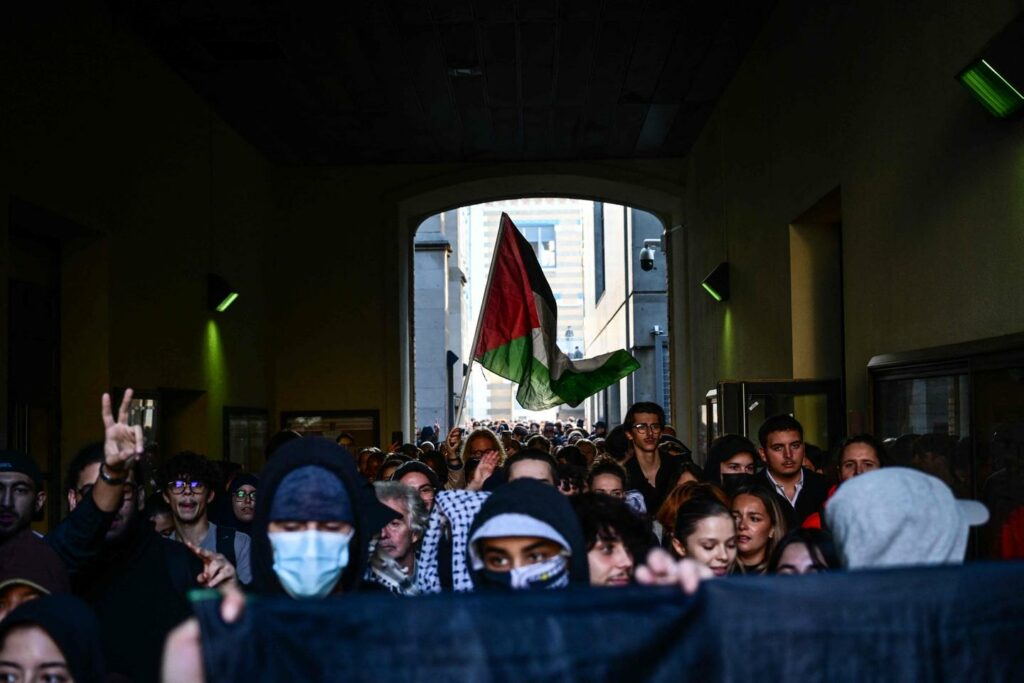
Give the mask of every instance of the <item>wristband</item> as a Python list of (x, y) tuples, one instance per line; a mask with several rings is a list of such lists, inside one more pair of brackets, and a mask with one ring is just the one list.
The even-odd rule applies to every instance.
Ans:
[(99, 470), (100, 478), (108, 484), (116, 486), (126, 483), (127, 479), (127, 474), (123, 474), (119, 477), (113, 477), (107, 474), (105, 468), (107, 468), (107, 464), (102, 462)]

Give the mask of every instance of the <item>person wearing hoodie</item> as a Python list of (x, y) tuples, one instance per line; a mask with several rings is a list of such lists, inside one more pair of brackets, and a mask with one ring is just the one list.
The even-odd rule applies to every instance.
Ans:
[(958, 564), (964, 561), (970, 527), (984, 524), (990, 516), (987, 509), (981, 502), (955, 498), (951, 488), (937, 477), (912, 469), (900, 467), (888, 467), (868, 472), (846, 481), (836, 492), (825, 511), (826, 520), (833, 534), (844, 568), (852, 569), (919, 565)]
[(81, 600), (69, 595), (53, 595), (34, 600), (15, 609), (0, 625), (0, 681), (70, 681), (74, 683), (104, 683), (108, 681), (99, 638), (99, 624), (95, 616)]
[(469, 532), (468, 552), (470, 571), (475, 587), (504, 590), (565, 588), (572, 584), (589, 585), (589, 572), (586, 548), (581, 527), (570, 503), (555, 487), (535, 479), (523, 478), (499, 486), (488, 498), (477, 513)]
[(246, 534), (250, 533), (255, 507), (256, 492), (259, 486), (259, 480), (255, 475), (247, 473), (240, 473), (232, 479), (227, 489), (227, 495), (231, 505), (231, 518), (226, 525), (231, 526), (238, 531)]
[(374, 534), (400, 515), (377, 500), (373, 487), (360, 476), (353, 461), (339, 445), (321, 437), (303, 437), (282, 445), (262, 473), (252, 526), (252, 592), (263, 595), (288, 595), (297, 599), (318, 598), (357, 590), (365, 570), (369, 543)]

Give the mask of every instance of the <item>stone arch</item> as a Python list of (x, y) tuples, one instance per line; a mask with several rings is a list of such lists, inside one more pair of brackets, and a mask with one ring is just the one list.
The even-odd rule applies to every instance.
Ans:
[[(398, 247), (396, 315), (399, 347), (400, 411), (403, 429), (413, 429), (413, 346), (411, 321), (413, 250), (413, 238), (420, 223), (431, 215), (470, 204), (525, 197), (564, 197), (608, 202), (640, 208), (657, 216), (666, 227), (670, 324), (681, 337), (673, 335), (670, 358), (673, 387), (674, 415), (690, 414), (690, 363), (684, 342), (687, 301), (685, 296), (675, 296), (685, 280), (684, 232), (675, 228), (683, 224), (683, 185), (664, 178), (612, 164), (565, 164), (545, 165), (540, 172), (535, 165), (482, 167), (436, 177), (393, 193), (387, 202), (395, 208), (395, 225)], [(673, 260), (672, 255), (677, 249), (680, 255)], [(689, 428), (690, 419), (680, 427)], [(672, 319), (682, 323), (673, 326)]]

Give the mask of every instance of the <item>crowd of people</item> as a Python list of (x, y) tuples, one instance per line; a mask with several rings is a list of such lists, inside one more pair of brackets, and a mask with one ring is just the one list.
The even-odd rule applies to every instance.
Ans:
[(0, 453), (0, 680), (200, 680), (201, 670), (198, 625), (190, 616), (189, 592), (198, 587), (222, 592), (222, 615), (229, 623), (243, 612), (251, 595), (318, 601), (357, 591), (389, 592), (397, 599), (432, 593), (670, 584), (689, 594), (716, 577), (771, 574), (794, 575), (858, 568), (963, 562), (970, 528), (988, 519), (984, 505), (956, 497), (950, 485), (925, 467), (893, 466), (885, 446), (867, 433), (847, 438), (826, 458), (811, 459), (801, 424), (790, 415), (773, 416), (760, 425), (755, 443), (737, 434), (717, 438), (700, 466), (655, 403), (636, 403), (612, 430), (606, 424), (477, 422), (439, 436), (437, 428), (424, 428), (416, 443), (360, 448), (350, 433), (333, 440), (283, 431), (271, 438), (265, 467), (258, 474), (223, 470), (222, 463), (188, 451), (168, 456), (153, 472), (142, 471), (142, 432), (128, 423), (129, 389), (117, 412), (103, 395), (104, 441), (84, 447), (71, 461), (64, 482), (69, 514), (44, 537), (30, 528), (45, 504), (43, 478), (32, 456), (12, 451)]

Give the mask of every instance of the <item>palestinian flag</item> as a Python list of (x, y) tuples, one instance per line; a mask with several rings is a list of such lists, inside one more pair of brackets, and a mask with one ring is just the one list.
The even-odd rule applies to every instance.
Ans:
[(516, 397), (520, 405), (529, 410), (540, 410), (563, 404), (575, 407), (588, 397), (638, 369), (640, 365), (628, 352), (622, 350), (585, 360), (572, 360), (557, 347), (557, 307), (555, 299), (531, 246), (518, 231), (507, 214), (502, 214), (498, 235), (478, 327), (473, 359), (492, 372), (519, 384)]

